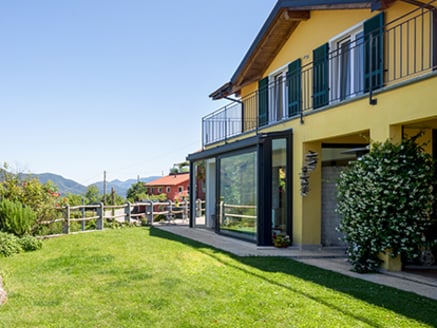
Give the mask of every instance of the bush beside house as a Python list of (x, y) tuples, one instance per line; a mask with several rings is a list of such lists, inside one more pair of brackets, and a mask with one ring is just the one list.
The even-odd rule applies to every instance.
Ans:
[(430, 228), (433, 200), (434, 169), (431, 155), (425, 152), (422, 146), (416, 144), (419, 135), (403, 141), (399, 144), (394, 144), (389, 141), (382, 143), (373, 143), (370, 152), (352, 164), (341, 173), (337, 186), (338, 196), (338, 203), (337, 210), (342, 217), (339, 229), (344, 233), (344, 238), (348, 245), (347, 253), (355, 271), (362, 272), (370, 272), (378, 269), (381, 262), (377, 255), (382, 252), (389, 252), (390, 257), (395, 257), (401, 254), (409, 254), (413, 256), (421, 246), (435, 241), (426, 239), (426, 232)]

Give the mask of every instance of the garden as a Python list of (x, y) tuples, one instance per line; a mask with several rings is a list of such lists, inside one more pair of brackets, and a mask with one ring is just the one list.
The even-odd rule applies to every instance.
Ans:
[(251, 327), (432, 327), (437, 325), (435, 313), (437, 302), (414, 294), (344, 276), (280, 257), (237, 257), (197, 242), (151, 227), (132, 227), (116, 230), (107, 230), (90, 233), (71, 235), (45, 240), (43, 248), (31, 253), (23, 253), (0, 259), (0, 272), (9, 298), (0, 308), (0, 327)]

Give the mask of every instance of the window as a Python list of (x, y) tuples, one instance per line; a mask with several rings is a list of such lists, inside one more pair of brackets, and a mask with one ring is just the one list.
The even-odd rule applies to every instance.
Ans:
[(364, 35), (362, 25), (361, 25), (335, 38), (330, 42), (331, 54), (331, 83), (330, 102), (341, 101), (363, 93), (364, 87)]
[(171, 192), (171, 188), (170, 187), (166, 187), (166, 193), (170, 193)]
[(271, 88), (270, 99), (270, 105), (269, 122), (274, 122), (279, 121), (287, 117), (288, 90), (287, 79), (287, 69), (285, 68), (272, 74), (269, 78)]
[(183, 186), (179, 186), (178, 189), (179, 194), (180, 193), (183, 192), (184, 189)]
[(160, 186), (158, 189), (158, 193), (161, 194), (162, 193), (162, 189)]
[(383, 31), (384, 19), (384, 13), (382, 12), (332, 39), (329, 44), (331, 50), (330, 57), (331, 62), (330, 67), (330, 102), (341, 101), (381, 87), (383, 84), (383, 55), (384, 35)]
[(249, 240), (256, 241), (257, 235), (257, 154), (257, 150), (251, 148), (242, 152), (234, 153), (221, 158), (219, 164), (220, 169), (219, 186), (219, 228), (220, 232)]

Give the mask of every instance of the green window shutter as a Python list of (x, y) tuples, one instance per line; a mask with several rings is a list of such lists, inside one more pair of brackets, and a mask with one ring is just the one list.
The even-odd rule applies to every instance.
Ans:
[(301, 59), (298, 59), (289, 64), (288, 69), (288, 117), (294, 116), (300, 113), (302, 109), (302, 93), (301, 82), (302, 78), (301, 73)]
[(267, 124), (268, 122), (268, 77), (265, 78), (259, 81), (258, 86), (258, 126), (263, 126)]
[(328, 92), (329, 88), (329, 64), (328, 66), (329, 46), (327, 42), (321, 46), (313, 50), (313, 108), (315, 109), (327, 105), (329, 102)]
[(384, 12), (381, 13), (371, 18), (364, 22), (364, 91), (368, 92), (371, 86), (373, 90), (383, 87), (384, 47)]

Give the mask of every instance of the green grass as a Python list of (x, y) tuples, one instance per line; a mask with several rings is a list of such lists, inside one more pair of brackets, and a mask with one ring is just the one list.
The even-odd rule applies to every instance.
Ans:
[(264, 327), (424, 327), (437, 325), (437, 302), (409, 293), (373, 284), (309, 266), (288, 259), (276, 257), (255, 257), (239, 258), (187, 239), (152, 228), (131, 228), (66, 236), (45, 241), (43, 250), (0, 259), (0, 269), (9, 297), (8, 302), (0, 308), (0, 327)]

